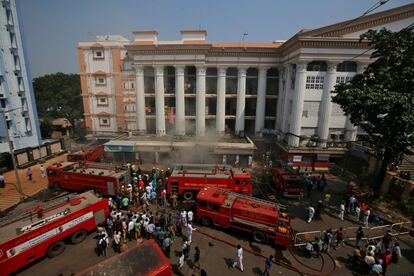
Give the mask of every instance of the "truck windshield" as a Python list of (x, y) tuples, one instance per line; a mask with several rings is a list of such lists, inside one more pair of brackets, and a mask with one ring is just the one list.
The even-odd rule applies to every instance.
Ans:
[(285, 187), (292, 188), (300, 188), (301, 186), (301, 181), (299, 180), (286, 180), (285, 185), (287, 186)]

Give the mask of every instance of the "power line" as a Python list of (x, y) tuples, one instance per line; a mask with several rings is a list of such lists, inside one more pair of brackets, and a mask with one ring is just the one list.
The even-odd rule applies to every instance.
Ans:
[(348, 26), (356, 21), (361, 18), (372, 12), (380, 7), (390, 1), (391, 0), (380, 0), (380, 1), (376, 3), (365, 11), (361, 16), (357, 17), (350, 21), (345, 23), (343, 26), (342, 26), (338, 28), (344, 28)]

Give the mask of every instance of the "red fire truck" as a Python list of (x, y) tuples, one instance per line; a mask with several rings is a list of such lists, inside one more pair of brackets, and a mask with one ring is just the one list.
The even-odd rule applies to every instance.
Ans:
[(105, 152), (104, 149), (104, 145), (92, 145), (87, 147), (80, 151), (75, 152), (67, 154), (67, 161), (72, 162), (79, 162), (77, 161), (84, 162), (96, 162), (103, 158)]
[(286, 247), (291, 247), (293, 238), (293, 231), (291, 227), (290, 220), (286, 212), (283, 212), (284, 206), (268, 201), (236, 193), (213, 187), (208, 187), (198, 192), (197, 203), (197, 216), (201, 223), (206, 226), (215, 225), (227, 228), (250, 232), (254, 241), (264, 243), (272, 239), (276, 245)]
[(199, 190), (200, 190), (207, 186), (214, 186), (240, 193), (251, 195), (252, 187), (250, 174), (244, 170), (223, 165), (221, 166), (216, 165), (193, 164), (189, 165), (178, 165), (173, 169), (172, 173), (168, 178), (167, 194), (176, 193), (182, 195), (185, 200), (191, 200), (195, 198)]
[(93, 190), (100, 195), (108, 195), (112, 196), (117, 194), (120, 191), (121, 185), (125, 185), (129, 183), (129, 171), (127, 170), (119, 169), (115, 167), (98, 163), (82, 163), (78, 164), (71, 162), (62, 162), (48, 167), (47, 170), (49, 188), (61, 188), (66, 190), (77, 191)]
[(301, 176), (295, 172), (290, 172), (282, 168), (272, 168), (273, 179), (276, 188), (280, 193), (283, 197), (296, 198), (302, 198), (304, 190), (303, 187), (303, 181)]
[(114, 256), (99, 263), (76, 274), (76, 275), (89, 276), (119, 275), (132, 276), (138, 275), (155, 276), (172, 276), (173, 274), (172, 268), (170, 262), (164, 255), (160, 248), (154, 240), (148, 240), (120, 254)]
[(1, 218), (0, 223), (0, 275), (7, 275), (18, 270), (44, 256), (54, 257), (62, 253), (65, 249), (65, 243), (62, 241), (68, 238), (74, 244), (82, 242), (86, 237), (88, 232), (92, 231), (99, 224), (105, 221), (106, 217), (109, 213), (108, 204), (108, 200), (99, 198), (91, 192), (86, 192), (79, 195), (72, 194), (62, 197), (16, 216), (14, 214), (9, 217)]

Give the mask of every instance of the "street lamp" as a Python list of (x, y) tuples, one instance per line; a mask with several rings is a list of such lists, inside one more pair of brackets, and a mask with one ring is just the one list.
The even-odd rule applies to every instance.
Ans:
[(16, 166), (16, 162), (13, 147), (12, 141), (11, 141), (7, 125), (7, 120), (6, 122), (5, 114), (15, 110), (21, 109), (21, 107), (20, 107), (5, 111), (0, 111), (2, 119), (2, 122), (4, 126), (6, 135), (6, 139), (9, 145), (9, 149), (11, 154), (13, 167), (15, 174), (16, 178), (17, 190), (21, 196), (22, 197), (24, 196), (23, 191), (21, 185), (20, 179)]

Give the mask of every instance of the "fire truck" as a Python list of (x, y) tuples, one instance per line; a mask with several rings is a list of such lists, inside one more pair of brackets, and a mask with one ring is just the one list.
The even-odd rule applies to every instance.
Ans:
[(99, 198), (91, 192), (86, 192), (78, 195), (72, 194), (59, 198), (17, 215), (13, 214), (0, 220), (0, 275), (7, 275), (16, 271), (46, 255), (51, 258), (60, 255), (65, 249), (65, 245), (64, 240), (69, 240), (73, 245), (82, 242), (90, 231), (94, 230), (98, 224), (103, 223), (109, 213), (108, 204), (108, 200)]
[(104, 155), (105, 151), (104, 150), (104, 145), (91, 145), (80, 151), (75, 152), (67, 154), (67, 161), (72, 162), (96, 162), (101, 160)]
[(294, 198), (302, 198), (304, 190), (303, 187), (303, 181), (301, 176), (295, 172), (290, 172), (282, 168), (272, 168), (273, 180), (276, 188), (283, 197)]
[(48, 180), (48, 185), (50, 189), (59, 188), (72, 191), (77, 191), (94, 190), (99, 195), (105, 195), (114, 196), (119, 192), (122, 185), (128, 185), (130, 177), (129, 171), (124, 169), (120, 169), (116, 167), (99, 163), (82, 163), (64, 162), (62, 163), (58, 163), (47, 168)]
[(168, 179), (167, 193), (171, 194), (173, 192), (179, 195), (182, 195), (185, 200), (191, 200), (195, 198), (199, 190), (200, 190), (207, 186), (214, 186), (240, 193), (251, 195), (252, 187), (250, 174), (246, 171), (242, 169), (234, 168), (224, 165), (219, 165), (190, 164), (186, 165), (176, 165)]
[(271, 241), (276, 245), (288, 248), (292, 246), (293, 232), (290, 219), (285, 211), (285, 207), (279, 204), (249, 196), (232, 192), (218, 188), (212, 187), (208, 187), (198, 192), (197, 203), (197, 217), (202, 225), (208, 226), (215, 225), (225, 228), (249, 232), (252, 236), (253, 240), (257, 242), (264, 243)]
[(153, 240), (148, 240), (120, 254), (114, 256), (99, 263), (74, 275), (90, 276), (118, 275), (133, 276), (137, 275), (156, 276), (172, 276), (173, 274), (172, 268), (170, 262), (164, 255), (157, 243)]

